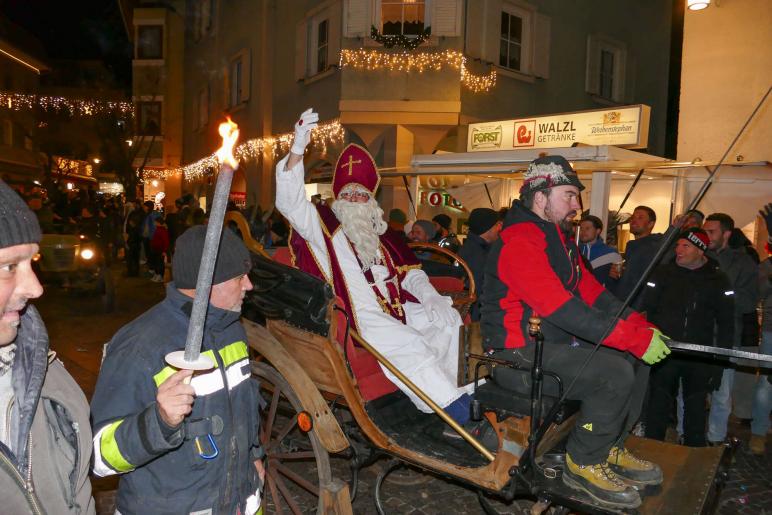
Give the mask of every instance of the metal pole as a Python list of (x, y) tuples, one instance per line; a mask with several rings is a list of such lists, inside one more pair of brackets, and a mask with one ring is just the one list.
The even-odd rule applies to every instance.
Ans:
[(215, 264), (217, 258), (225, 213), (233, 176), (234, 170), (228, 163), (222, 163), (217, 179), (215, 191), (206, 232), (204, 247), (196, 283), (195, 295), (186, 340), (184, 357), (185, 361), (196, 361), (200, 353), (207, 310), (209, 302)]

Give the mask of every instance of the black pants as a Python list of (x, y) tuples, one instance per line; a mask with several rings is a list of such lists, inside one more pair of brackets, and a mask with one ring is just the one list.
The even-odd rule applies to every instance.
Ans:
[(671, 357), (652, 369), (651, 388), (646, 420), (646, 437), (659, 440), (664, 440), (668, 423), (674, 408), (680, 382), (683, 389), (684, 415), (683, 425), (685, 446), (704, 447), (706, 443), (706, 428), (707, 414), (706, 401), (707, 395), (712, 388), (709, 385), (713, 370), (702, 364)]
[[(581, 401), (581, 408), (577, 422), (567, 442), (567, 452), (578, 465), (591, 465), (605, 462), (611, 447), (622, 442), (641, 414), (641, 408), (648, 381), (649, 367), (630, 355), (605, 347), (601, 347), (577, 380), (569, 394), (568, 399)], [(592, 349), (592, 345), (581, 343), (574, 347), (572, 345), (544, 343), (543, 369), (558, 374), (566, 387), (571, 383)], [(500, 386), (530, 395), (530, 370), (525, 372), (496, 366), (493, 378)], [(519, 363), (523, 367), (530, 368), (533, 362), (534, 345), (496, 352), (495, 357)], [(544, 377), (544, 392), (549, 395), (557, 396), (557, 386), (554, 380)]]
[(137, 239), (127, 241), (126, 256), (127, 275), (130, 277), (135, 277), (139, 275), (139, 266), (141, 246), (141, 240)]

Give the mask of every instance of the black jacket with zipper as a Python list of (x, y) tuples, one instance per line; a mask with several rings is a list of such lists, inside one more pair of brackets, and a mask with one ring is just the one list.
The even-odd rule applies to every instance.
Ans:
[[(193, 409), (180, 428), (170, 428), (161, 420), (156, 403), (157, 387), (175, 371), (163, 361), (168, 352), (184, 349), (192, 300), (169, 283), (166, 299), (120, 330), (109, 343), (91, 404), (94, 435), (94, 471), (99, 475), (122, 474), (117, 497), (117, 508), (122, 515), (157, 514), (179, 514), (211, 510), (211, 515), (239, 513), (253, 515), (261, 486), (253, 461), (262, 454), (258, 443), (258, 425), (261, 402), (257, 381), (251, 378), (245, 332), (239, 320), (241, 314), (208, 306), (202, 349), (216, 364), (216, 369), (195, 375), (191, 383), (197, 392)], [(206, 460), (202, 455), (215, 455), (207, 435), (211, 435), (220, 453), (215, 457)], [(196, 447), (197, 437), (201, 448)]]

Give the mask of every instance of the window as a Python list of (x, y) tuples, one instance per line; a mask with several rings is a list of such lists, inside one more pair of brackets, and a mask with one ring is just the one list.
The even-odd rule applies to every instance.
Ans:
[(384, 35), (395, 35), (416, 36), (423, 33), (425, 21), (425, 0), (409, 0), (403, 1), (381, 0), (381, 33)]
[(162, 102), (151, 101), (149, 102), (137, 102), (137, 127), (138, 135), (155, 136), (161, 135), (161, 114)]
[(614, 53), (606, 49), (602, 49), (600, 55), (600, 66), (599, 89), (599, 94), (601, 97), (609, 99), (613, 97), (614, 77)]
[(242, 103), (242, 99), (243, 63), (242, 59), (238, 58), (231, 63), (230, 74), (230, 85), (229, 106), (236, 106)]
[(624, 43), (602, 35), (590, 35), (588, 39), (587, 52), (586, 91), (602, 101), (609, 101), (619, 103), (624, 102), (625, 94), (625, 73), (626, 47)]
[(204, 127), (208, 124), (209, 106), (209, 88), (207, 84), (206, 86), (199, 91), (198, 98), (198, 114), (197, 127), (200, 128)]
[(137, 28), (137, 38), (136, 59), (163, 59), (163, 25), (139, 25)]
[(316, 71), (318, 73), (326, 70), (328, 59), (328, 32), (329, 22), (325, 19), (318, 24), (317, 29), (317, 47), (316, 54), (317, 58)]
[(501, 16), (499, 66), (521, 72), (521, 61), (523, 42), (523, 18), (502, 10)]
[(193, 3), (193, 35), (195, 41), (198, 41), (204, 36), (210, 33), (212, 18), (213, 0), (195, 0)]

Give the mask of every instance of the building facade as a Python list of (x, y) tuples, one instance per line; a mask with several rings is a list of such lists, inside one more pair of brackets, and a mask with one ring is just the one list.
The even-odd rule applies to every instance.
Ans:
[[(346, 140), (366, 145), (380, 167), (405, 167), (413, 154), (465, 150), (468, 123), (639, 103), (652, 107), (648, 153), (661, 155), (664, 150), (672, 2), (664, 0), (647, 1), (471, 0), (287, 0), (188, 0), (184, 6), (183, 95), (173, 100), (182, 107), (182, 164), (191, 163), (212, 153), (219, 144), (217, 125), (228, 114), (240, 126), (242, 139), (265, 138), (291, 131), (298, 114), (310, 106), (319, 112), (322, 121), (339, 119), (346, 130)], [(268, 151), (243, 166), (232, 189), (247, 196), (247, 204), (272, 205), (274, 153)], [(307, 166), (323, 173), (336, 161), (337, 146), (307, 155)], [(385, 207), (408, 207), (404, 188), (382, 186), (381, 200)], [(211, 188), (211, 180), (194, 175), (181, 188), (203, 197)]]

